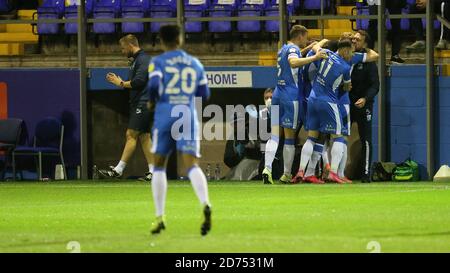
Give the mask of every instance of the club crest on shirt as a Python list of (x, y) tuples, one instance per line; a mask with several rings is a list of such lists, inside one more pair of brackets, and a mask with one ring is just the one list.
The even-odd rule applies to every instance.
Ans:
[(155, 66), (154, 63), (151, 63), (148, 68), (148, 72), (150, 73), (154, 71)]
[(367, 121), (371, 121), (372, 119), (371, 111), (368, 109), (366, 109), (366, 117)]

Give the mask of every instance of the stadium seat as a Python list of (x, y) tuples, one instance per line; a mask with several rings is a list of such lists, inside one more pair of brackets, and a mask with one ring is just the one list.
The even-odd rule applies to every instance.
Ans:
[[(150, 8), (150, 4), (149, 0), (123, 0), (121, 10), (121, 18), (144, 18), (148, 13)], [(140, 22), (124, 22), (121, 26), (123, 33), (144, 33), (144, 23)]]
[[(211, 17), (230, 17), (234, 15), (238, 4), (238, 0), (213, 0), (207, 14)], [(208, 27), (209, 32), (218, 33), (232, 32), (232, 26), (231, 21), (210, 21)]]
[[(238, 12), (238, 17), (249, 16), (262, 16), (263, 11), (267, 4), (267, 0), (243, 0), (240, 5)], [(261, 21), (237, 21), (237, 30), (240, 32), (257, 32), (261, 31)]]
[[(95, 0), (93, 8), (93, 19), (109, 19), (116, 18), (120, 12), (121, 6), (120, 0)], [(93, 23), (93, 32), (99, 34), (104, 34), (115, 33), (116, 31), (115, 23)]]
[(12, 7), (10, 3), (10, 0), (0, 0), (0, 13), (3, 13), (11, 11)]
[(293, 3), (294, 11), (298, 10), (301, 6), (301, 1), (303, 0), (293, 0)]
[[(64, 14), (65, 4), (64, 0), (45, 0), (41, 6), (37, 10), (38, 19), (58, 19), (62, 18), (63, 14)], [(57, 34), (59, 31), (59, 23), (37, 23), (37, 34)]]
[[(409, 30), (410, 28), (410, 23), (409, 19), (405, 18), (402, 18), (401, 21), (401, 29), (404, 30)], [(406, 6), (406, 8), (402, 9), (402, 14), (409, 14), (409, 10)]]
[[(279, 14), (279, 0), (271, 0), (269, 5), (265, 8), (265, 16), (278, 16)], [(268, 20), (270, 21), (266, 21), (265, 28), (266, 32), (279, 32), (279, 20)], [(287, 12), (290, 17), (293, 14), (294, 10), (294, 1), (292, 0), (288, 0), (286, 1), (287, 7)]]
[[(370, 15), (369, 13), (369, 9), (367, 5), (358, 2), (357, 1), (356, 6), (357, 15)], [(357, 19), (356, 22), (356, 29), (360, 29), (367, 30), (369, 25), (369, 20), (367, 19)], [(401, 29), (404, 30), (409, 30), (410, 26), (409, 21), (409, 19), (405, 18), (401, 19)], [(390, 19), (386, 19), (386, 27), (387, 31), (392, 29), (392, 25)], [(409, 14), (409, 10), (410, 9), (406, 8), (402, 10), (402, 14)], [(385, 13), (388, 13), (387, 9)]]
[[(186, 18), (193, 18), (204, 17), (206, 11), (209, 6), (208, 5), (208, 1), (206, 0), (184, 0), (185, 10), (185, 14)], [(203, 23), (201, 22), (186, 22), (185, 27), (185, 31), (188, 33), (198, 33), (203, 31)]]
[[(438, 21), (440, 20), (435, 20), (434, 23), (434, 29), (439, 29), (441, 25), (442, 24)], [(422, 19), (422, 23), (424, 30), (426, 27), (426, 19)]]
[[(321, 1), (319, 0), (305, 0), (303, 6), (304, 9), (307, 10), (320, 10), (321, 8)], [(330, 0), (325, 0), (323, 1), (324, 5), (324, 9), (326, 9), (330, 7)]]
[[(414, 5), (416, 4), (416, 0), (407, 0), (408, 8), (407, 6), (407, 10), (406, 8), (408, 15), (409, 13), (409, 7), (410, 5)], [(435, 20), (434, 23), (434, 27), (435, 29), (439, 29), (440, 27), (440, 22), (437, 20)], [(425, 29), (426, 27), (426, 19), (422, 19), (423, 28)], [(409, 24), (409, 20), (407, 19), (401, 19), (404, 20), (408, 20), (408, 24)], [(437, 13), (440, 11), (434, 11)]]
[(5, 168), (1, 171), (0, 180), (3, 180), (6, 167), (8, 166), (8, 160), (11, 154), (12, 150), (18, 145), (20, 137), (22, 126), (24, 121), (20, 119), (9, 118), (11, 119), (6, 119), (0, 120), (0, 151), (5, 152)]
[(64, 176), (67, 180), (66, 170), (62, 151), (64, 134), (64, 127), (59, 119), (52, 117), (47, 117), (41, 121), (36, 125), (35, 134), (33, 142), (33, 146), (17, 146), (12, 152), (13, 178), (16, 179), (16, 156), (32, 156), (37, 157), (38, 161), (37, 169), (39, 180), (42, 180), (42, 158), (45, 156), (55, 156), (59, 157), (62, 165), (63, 165)]
[[(64, 17), (67, 19), (76, 19), (78, 16), (78, 9), (76, 3), (79, 0), (67, 0), (66, 3)], [(78, 24), (76, 23), (65, 23), (65, 27), (64, 27), (66, 35), (67, 34), (76, 34), (78, 29)], [(93, 3), (94, 5), (94, 0), (85, 0), (85, 13), (87, 18), (91, 17), (92, 15)]]
[[(150, 5), (150, 17), (153, 18), (170, 18), (175, 17), (176, 9), (176, 0), (153, 0)], [(159, 32), (159, 29), (161, 25), (168, 24), (164, 22), (154, 22), (150, 24), (150, 32), (155, 33)]]
[[(359, 2), (356, 2), (356, 8), (352, 10), (352, 13), (356, 11), (356, 15), (369, 15), (369, 11), (367, 6)], [(368, 29), (369, 21), (368, 19), (356, 19), (356, 29), (359, 30), (366, 30)]]

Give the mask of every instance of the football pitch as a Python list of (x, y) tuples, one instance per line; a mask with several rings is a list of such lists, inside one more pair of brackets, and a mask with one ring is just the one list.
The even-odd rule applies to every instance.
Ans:
[(81, 252), (219, 252), (370, 252), (377, 249), (383, 252), (450, 252), (450, 183), (419, 182), (403, 183), (381, 183), (341, 185), (264, 185), (259, 182), (245, 182), (213, 181), (209, 183), (210, 198), (213, 205), (213, 223), (211, 232), (205, 237), (200, 236), (201, 207), (189, 183), (185, 181), (169, 181), (166, 214), (166, 230), (156, 236), (150, 235), (149, 229), (154, 217), (150, 183), (145, 182), (109, 181), (69, 181), (61, 182), (0, 182), (0, 252), (70, 252), (75, 241)]

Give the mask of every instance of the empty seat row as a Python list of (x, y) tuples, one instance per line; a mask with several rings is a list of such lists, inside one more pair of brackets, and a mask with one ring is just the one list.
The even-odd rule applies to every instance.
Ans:
[[(366, 5), (362, 3), (357, 2), (355, 10), (357, 15), (369, 15), (369, 7)], [(369, 20), (367, 19), (357, 19), (356, 22), (356, 29), (360, 29), (367, 30), (369, 25)], [(401, 29), (404, 30), (410, 30), (410, 19), (404, 18), (400, 20)], [(410, 14), (409, 5), (415, 4), (417, 0), (407, 0), (408, 5), (404, 8), (402, 10), (402, 14)], [(391, 30), (392, 28), (391, 22), (389, 18), (386, 21), (386, 29)], [(434, 27), (435, 29), (440, 28), (440, 23), (437, 19), (434, 22)], [(425, 29), (426, 22), (426, 19), (422, 19), (422, 23)], [(386, 12), (388, 12), (387, 9)]]
[[(85, 0), (86, 8), (85, 12), (88, 18), (172, 18), (176, 16), (176, 0)], [(186, 18), (210, 17), (249, 16), (278, 16), (278, 0), (184, 0)], [(39, 19), (77, 18), (76, 0), (47, 0), (36, 10)], [(287, 0), (287, 10), (290, 15), (301, 6), (306, 9), (320, 9), (320, 1), (314, 0)], [(257, 32), (261, 30), (261, 21), (238, 21), (236, 29), (240, 32)], [(145, 24), (140, 22), (123, 22), (120, 30), (125, 33), (144, 33)], [(213, 32), (229, 32), (233, 29), (230, 21), (217, 21), (208, 23), (208, 31)], [(94, 23), (92, 29), (95, 34), (116, 33), (116, 23)], [(59, 24), (38, 23), (37, 28), (38, 34), (57, 34), (59, 30)], [(186, 32), (194, 33), (203, 31), (204, 24), (200, 22), (186, 22)], [(265, 22), (265, 30), (271, 32), (278, 32), (279, 26), (278, 20)], [(64, 28), (66, 34), (77, 34), (77, 23), (65, 23)], [(150, 25), (150, 32), (157, 32), (162, 23), (153, 21)], [(326, 7), (330, 7), (330, 0), (325, 0)]]

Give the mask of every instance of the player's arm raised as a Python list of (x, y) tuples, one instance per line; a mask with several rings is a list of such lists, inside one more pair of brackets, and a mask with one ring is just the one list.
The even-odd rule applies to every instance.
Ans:
[(300, 50), (301, 51), (301, 55), (304, 56), (310, 51), (313, 47), (314, 46), (319, 42), (315, 41), (313, 42), (307, 46)]
[(304, 58), (296, 57), (288, 57), (289, 64), (291, 68), (298, 68), (318, 60), (328, 58), (328, 56), (325, 51), (318, 50), (314, 56)]
[(325, 44), (329, 42), (329, 40), (327, 39), (322, 39), (321, 41), (317, 42), (316, 41), (312, 43), (306, 47), (301, 50), (301, 52), (302, 56), (306, 55), (309, 51), (313, 49), (313, 47), (317, 45), (317, 46), (321, 48), (326, 45)]
[(322, 48), (330, 41), (327, 39), (323, 39), (317, 43), (317, 46), (321, 48)]
[(366, 56), (365, 62), (374, 62), (378, 60), (379, 56), (379, 54), (375, 51), (371, 49), (367, 48), (366, 51), (367, 51)]

